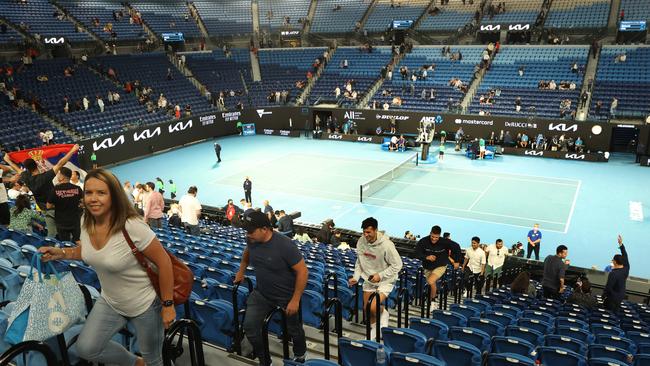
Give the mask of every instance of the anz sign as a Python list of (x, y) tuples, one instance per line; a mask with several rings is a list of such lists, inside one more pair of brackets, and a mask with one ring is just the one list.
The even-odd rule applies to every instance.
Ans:
[(45, 38), (44, 39), (44, 43), (47, 44), (55, 44), (53, 45), (60, 44), (64, 44), (65, 42), (65, 41), (64, 37), (47, 37)]
[(103, 149), (106, 149), (114, 147), (123, 144), (125, 141), (124, 135), (120, 135), (117, 139), (113, 140), (113, 139), (109, 137), (104, 139), (99, 143), (96, 141), (93, 142), (93, 150), (96, 151)]

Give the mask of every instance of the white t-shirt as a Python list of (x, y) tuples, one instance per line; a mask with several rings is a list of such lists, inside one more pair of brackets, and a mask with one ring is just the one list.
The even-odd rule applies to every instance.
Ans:
[[(93, 267), (97, 274), (102, 288), (101, 295), (114, 310), (123, 316), (134, 317), (143, 313), (151, 306), (157, 295), (145, 270), (137, 261), (122, 233), (118, 232), (110, 237), (106, 245), (100, 250), (96, 250), (91, 243), (88, 232), (82, 226), (80, 238), (81, 248), (81, 254), (83, 261)], [(145, 250), (155, 237), (154, 233), (144, 221), (139, 219), (129, 219), (126, 223), (125, 228), (137, 249), (141, 251)]]
[(487, 264), (495, 269), (503, 266), (505, 259), (506, 254), (507, 256), (507, 249), (503, 247), (499, 249), (497, 249), (495, 244), (491, 244), (486, 248), (486, 252), (488, 255)]
[(485, 253), (480, 247), (475, 250), (471, 248), (466, 249), (466, 253), (465, 258), (468, 258), (469, 260), (467, 265), (473, 273), (480, 273), (482, 265), (486, 264), (486, 258)]
[(181, 221), (190, 225), (198, 225), (199, 222), (197, 213), (203, 208), (196, 197), (188, 194), (186, 194), (180, 199), (179, 204), (181, 211)]
[[(5, 184), (0, 184), (0, 203), (4, 203), (8, 202), (7, 188), (3, 185)], [(0, 179), (2, 179), (2, 174), (0, 174)]]

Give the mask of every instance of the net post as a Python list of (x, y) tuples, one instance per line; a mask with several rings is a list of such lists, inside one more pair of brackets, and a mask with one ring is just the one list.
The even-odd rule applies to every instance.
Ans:
[(416, 166), (419, 166), (419, 156), (416, 152), (415, 156), (416, 160), (415, 158)]
[(363, 184), (362, 184), (358, 187), (360, 188), (359, 195), (360, 199), (360, 203), (364, 202), (363, 201)]

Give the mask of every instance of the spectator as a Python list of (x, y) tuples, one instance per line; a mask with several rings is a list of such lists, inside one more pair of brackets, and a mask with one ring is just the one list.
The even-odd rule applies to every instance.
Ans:
[[(60, 260), (83, 260), (97, 272), (102, 291), (84, 325), (76, 344), (79, 357), (94, 363), (111, 363), (127, 365), (162, 365), (162, 347), (155, 346), (163, 344), (164, 328), (168, 328), (176, 316), (173, 299), (173, 275), (169, 257), (153, 233), (129, 203), (117, 178), (106, 170), (95, 170), (88, 174), (84, 199), (85, 207), (83, 218), (80, 245), (72, 248), (40, 247), (43, 261)], [(122, 326), (106, 326), (126, 323), (134, 324), (142, 357), (138, 357), (111, 340)], [(160, 282), (160, 296), (133, 253), (138, 251), (148, 258), (158, 270)]]
[[(370, 216), (362, 222), (363, 235), (359, 239), (356, 247), (357, 257), (354, 274), (349, 280), (349, 286), (353, 286), (358, 283), (359, 279), (364, 279), (363, 288), (363, 305), (365, 310), (372, 293), (379, 292), (379, 302), (383, 304), (393, 289), (399, 273), (403, 265), (401, 258), (392, 241), (378, 230), (378, 221)], [(386, 327), (389, 323), (389, 312), (381, 306), (380, 314), (376, 314), (376, 304), (370, 305), (370, 312), (367, 319), (371, 325), (371, 335), (375, 330), (377, 316), (380, 315), (380, 327)]]
[(89, 106), (89, 100), (87, 96), (84, 96), (82, 101), (84, 110), (88, 110)]
[(421, 259), (425, 277), (431, 288), (430, 296), (429, 300), (432, 301), (436, 298), (437, 292), (436, 282), (442, 277), (446, 271), (448, 263), (450, 265), (449, 256), (450, 251), (453, 259), (460, 257), (460, 248), (458, 244), (449, 239), (440, 238), (441, 228), (437, 225), (432, 227), (431, 231), (429, 236), (420, 239), (417, 244), (415, 250), (415, 257)]
[(96, 97), (96, 102), (99, 109), (102, 114), (104, 111), (104, 107), (105, 107), (103, 99), (98, 95)]
[(497, 239), (495, 244), (488, 246), (485, 251), (487, 258), (485, 273), (485, 277), (498, 277), (501, 273), (505, 259), (506, 255), (509, 254), (507, 250), (503, 248), (503, 242), (501, 239)]
[(585, 308), (590, 311), (598, 307), (598, 303), (596, 299), (591, 292), (591, 285), (588, 279), (582, 277), (577, 280), (572, 293), (567, 300), (568, 303), (579, 305)]
[(613, 97), (610, 106), (610, 118), (615, 118), (616, 112), (616, 110), (618, 106), (618, 99), (615, 97)]
[(279, 210), (277, 217), (277, 230), (282, 233), (290, 237), (294, 234), (293, 217), (286, 215), (285, 210)]
[(556, 249), (556, 255), (548, 255), (544, 262), (543, 276), (542, 283), (544, 298), (559, 299), (561, 294), (565, 292), (565, 274), (567, 266), (565, 262), (568, 252), (568, 248), (563, 245), (559, 245)]
[(184, 226), (191, 235), (200, 235), (199, 219), (201, 215), (202, 206), (197, 198), (196, 198), (198, 190), (196, 186), (190, 186), (186, 194), (179, 200), (179, 207), (181, 211), (181, 219)]
[(296, 233), (293, 238), (293, 240), (297, 240), (302, 243), (310, 243), (313, 241), (312, 240), (308, 234), (306, 233), (302, 227), (298, 227), (296, 231)]
[(245, 198), (246, 202), (252, 203), (252, 183), (248, 176), (246, 176), (243, 185), (244, 192), (245, 194)]
[(14, 207), (11, 208), (10, 213), (10, 221), (8, 228), (18, 231), (32, 233), (32, 225), (36, 226), (39, 230), (43, 230), (43, 226), (35, 222), (31, 223), (34, 220), (42, 221), (42, 216), (35, 211), (31, 209), (31, 204), (29, 196), (25, 195), (19, 195), (16, 199)]
[(417, 240), (416, 236), (411, 232), (410, 231), (406, 231), (404, 237), (404, 239), (409, 240)]
[(542, 234), (539, 230), (539, 224), (535, 223), (533, 229), (528, 232), (527, 237), (528, 246), (527, 250), (527, 254), (526, 259), (530, 259), (532, 253), (535, 252), (535, 259), (539, 261), (539, 251), (541, 244)]
[(61, 167), (56, 177), (58, 182), (49, 193), (47, 200), (46, 206), (48, 210), (54, 210), (54, 219), (57, 233), (56, 238), (61, 241), (68, 241), (78, 243), (80, 238), (80, 218), (83, 195), (82, 189), (78, 186), (70, 182), (72, 176), (72, 172), (68, 167)]
[(627, 253), (621, 235), (618, 235), (617, 240), (621, 254), (616, 254), (612, 260), (612, 271), (609, 273), (603, 294), (605, 308), (615, 313), (618, 313), (622, 300), (625, 298), (626, 288), (626, 281), (629, 275), (630, 266)]
[[(59, 171), (79, 149), (79, 145), (74, 145), (69, 152), (60, 159), (50, 170), (40, 173), (37, 164), (33, 159), (29, 158), (22, 162), (26, 170), (19, 175), (16, 175), (14, 179), (19, 179), (26, 184), (33, 194), (37, 206), (41, 211), (45, 212), (45, 220), (49, 237), (56, 237), (56, 223), (54, 219), (55, 211), (47, 209), (47, 202), (48, 196), (53, 188), (53, 181)], [(11, 166), (14, 171), (18, 172), (22, 170), (10, 159), (9, 154), (5, 154), (4, 160)]]
[(246, 336), (253, 346), (254, 351), (260, 361), (260, 365), (271, 365), (271, 359), (264, 349), (261, 330), (263, 321), (269, 312), (279, 306), (284, 309), (287, 319), (287, 332), (293, 343), (294, 360), (303, 364), (306, 357), (306, 342), (301, 317), (298, 313), (300, 309), (300, 301), (308, 280), (308, 271), (301, 253), (290, 239), (273, 231), (267, 216), (260, 212), (254, 212), (244, 217), (243, 224), (244, 228), (247, 232), (248, 243), (243, 253), (240, 268), (235, 277), (235, 284), (243, 281), (248, 265), (255, 266), (256, 288), (249, 296), (247, 301), (246, 316), (243, 326)]
[(276, 219), (274, 214), (274, 210), (269, 201), (267, 200), (263, 200), (263, 211), (271, 223), (271, 224), (274, 228), (274, 222)]
[(464, 281), (466, 285), (465, 289), (469, 295), (471, 292), (472, 285), (474, 285), (476, 290), (476, 294), (480, 294), (482, 288), (484, 277), (486, 261), (486, 253), (479, 247), (480, 243), (480, 237), (473, 237), (471, 240), (471, 247), (466, 249), (464, 261), (462, 267), (464, 274)]
[(512, 247), (510, 251), (510, 255), (523, 258), (524, 257), (524, 253), (523, 244), (520, 242), (516, 242)]
[(162, 221), (164, 206), (164, 201), (163, 197), (161, 193), (155, 189), (155, 184), (152, 182), (147, 182), (145, 186), (146, 191), (149, 192), (147, 203), (144, 208), (144, 218), (151, 228), (162, 228)]
[(534, 298), (536, 297), (537, 293), (535, 286), (531, 283), (530, 278), (530, 274), (526, 271), (525, 271), (518, 274), (515, 278), (511, 284), (511, 293), (515, 294), (532, 296)]
[[(15, 200), (18, 196), (23, 194), (28, 195), (30, 194), (29, 190), (22, 181), (19, 180), (14, 182), (12, 187), (7, 192), (7, 198), (11, 200)], [(2, 207), (0, 207), (0, 214), (6, 213), (5, 217), (9, 216), (8, 212), (9, 212), (8, 204), (6, 210)], [(3, 220), (0, 224), (4, 225), (8, 225), (9, 220), (4, 220), (3, 216)], [(0, 195), (3, 193), (0, 189)], [(0, 167), (4, 167), (4, 165), (0, 165)], [(1, 206), (5, 205), (0, 204)], [(3, 203), (7, 203), (6, 201)]]
[(331, 244), (332, 237), (334, 230), (335, 225), (334, 221), (330, 219), (323, 222), (321, 228), (317, 234), (317, 238), (319, 242), (327, 244)]

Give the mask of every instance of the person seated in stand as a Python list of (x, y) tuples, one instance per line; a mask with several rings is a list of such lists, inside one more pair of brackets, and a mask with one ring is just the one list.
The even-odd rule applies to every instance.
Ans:
[(550, 150), (553, 151), (558, 151), (560, 146), (559, 139), (557, 135), (554, 135), (551, 139), (550, 146)]
[(397, 142), (398, 149), (402, 151), (404, 151), (406, 148), (406, 140), (403, 135), (400, 135), (400, 137)]
[(579, 277), (575, 284), (573, 293), (569, 297), (566, 302), (569, 303), (579, 305), (591, 311), (598, 306), (598, 302), (591, 292), (591, 284), (589, 280), (585, 277)]
[(389, 145), (389, 151), (397, 151), (398, 147), (398, 139), (397, 137), (393, 135), (390, 140)]
[(574, 143), (575, 151), (579, 153), (581, 153), (584, 151), (584, 147), (583, 140), (578, 136)]
[(529, 138), (527, 134), (523, 133), (521, 137), (521, 138), (520, 146), (523, 148), (527, 148), (528, 146)]

